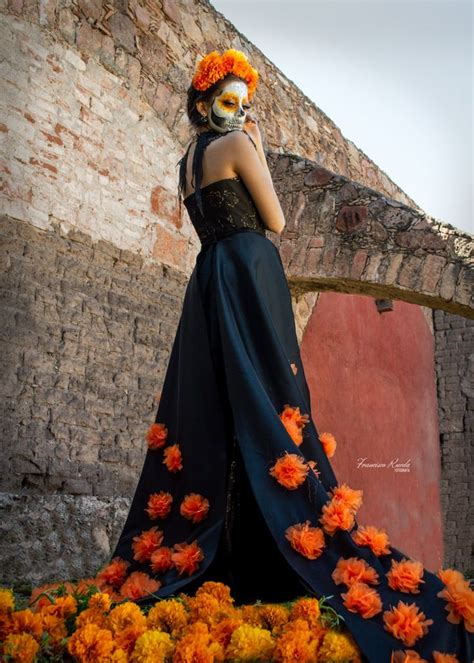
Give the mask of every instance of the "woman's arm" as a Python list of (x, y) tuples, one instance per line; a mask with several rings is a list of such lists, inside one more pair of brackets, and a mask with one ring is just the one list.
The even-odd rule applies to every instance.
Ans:
[[(230, 144), (228, 145), (232, 160), (232, 166), (236, 173), (241, 177), (250, 193), (261, 217), (267, 228), (280, 235), (286, 223), (278, 197), (274, 188), (273, 183), (263, 147), (259, 130), (256, 124), (247, 131), (248, 136), (243, 135), (244, 131), (235, 131), (230, 133), (227, 138)], [(255, 145), (249, 140), (249, 135), (253, 140)]]

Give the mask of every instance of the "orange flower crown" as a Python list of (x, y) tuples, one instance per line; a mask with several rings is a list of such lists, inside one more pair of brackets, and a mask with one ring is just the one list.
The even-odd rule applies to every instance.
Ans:
[(203, 91), (207, 89), (227, 75), (231, 73), (241, 78), (247, 83), (248, 89), (248, 98), (251, 99), (255, 91), (259, 76), (258, 71), (250, 65), (245, 54), (241, 51), (234, 49), (227, 49), (221, 56), (218, 51), (212, 51), (202, 58), (199, 61), (192, 79), (192, 85), (196, 90)]

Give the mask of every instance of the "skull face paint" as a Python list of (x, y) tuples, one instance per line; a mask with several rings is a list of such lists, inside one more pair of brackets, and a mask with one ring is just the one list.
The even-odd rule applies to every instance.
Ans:
[(208, 117), (209, 124), (215, 131), (223, 133), (230, 130), (237, 129), (243, 130), (247, 112), (250, 108), (248, 101), (248, 91), (247, 84), (243, 81), (232, 80), (223, 86), (213, 100)]

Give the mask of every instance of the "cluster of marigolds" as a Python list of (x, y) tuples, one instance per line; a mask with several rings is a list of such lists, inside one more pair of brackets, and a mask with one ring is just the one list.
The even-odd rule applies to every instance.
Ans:
[[(69, 593), (54, 597), (46, 593), (60, 584), (42, 586), (33, 591), (28, 609), (14, 611), (12, 591), (0, 588), (0, 639), (3, 644), (0, 653), (10, 661), (34, 661), (42, 641), (54, 650), (63, 647), (77, 661), (222, 661), (226, 660), (323, 661), (361, 661), (360, 653), (349, 632), (328, 628), (320, 621), (320, 604), (315, 598), (300, 598), (290, 605), (264, 604), (234, 607), (229, 587), (221, 583), (205, 582), (192, 598), (181, 592), (178, 599), (159, 599), (146, 616), (133, 601), (156, 592), (162, 583), (147, 573), (140, 571), (127, 572), (130, 562), (116, 557), (93, 578), (83, 580), (77, 585), (69, 584)], [(341, 594), (345, 608), (367, 619), (383, 611), (384, 628), (409, 649), (393, 651), (391, 663), (424, 661), (411, 647), (426, 634), (433, 620), (427, 618), (415, 603), (402, 601), (384, 612), (381, 598), (374, 586), (380, 582), (378, 572), (363, 559), (340, 557), (332, 573), (333, 583), (345, 585), (347, 591)], [(294, 550), (311, 560), (317, 559), (326, 547), (325, 535), (332, 536), (338, 530), (350, 531), (355, 523), (355, 513), (362, 503), (362, 492), (343, 483), (332, 489), (330, 500), (323, 506), (318, 528), (308, 521), (289, 526), (284, 535)], [(156, 525), (132, 539), (133, 559), (149, 564), (153, 573), (160, 574), (174, 567), (179, 575), (195, 573), (204, 557), (197, 541), (176, 543), (172, 548), (162, 545), (164, 534)], [(463, 623), (468, 632), (474, 632), (474, 593), (465, 577), (455, 569), (448, 568), (437, 572), (445, 587), (436, 595), (446, 601), (447, 620), (454, 624)], [(295, 490), (305, 482), (310, 471), (319, 476), (316, 461), (306, 460), (302, 454), (285, 452), (269, 470), (270, 475), (286, 490)], [(404, 558), (398, 562), (393, 559), (386, 580), (390, 588), (409, 594), (419, 594), (425, 568), (420, 562)], [(168, 431), (163, 423), (153, 423), (146, 434), (149, 451), (163, 450), (163, 463), (171, 473), (184, 469), (179, 444), (168, 444)], [(356, 527), (351, 535), (357, 546), (368, 546), (377, 557), (391, 553), (387, 531), (369, 525)], [(310, 418), (288, 403), (279, 417), (297, 448), (302, 444), (304, 427)], [(197, 492), (186, 495), (179, 506), (180, 515), (197, 524), (207, 517), (210, 506), (208, 499)], [(173, 497), (168, 491), (150, 494), (146, 509), (150, 520), (167, 518), (172, 507)], [(319, 437), (326, 456), (332, 457), (337, 446), (333, 434), (323, 433)], [(433, 663), (456, 663), (456, 655), (434, 651)], [(88, 600), (83, 600), (89, 588)]]

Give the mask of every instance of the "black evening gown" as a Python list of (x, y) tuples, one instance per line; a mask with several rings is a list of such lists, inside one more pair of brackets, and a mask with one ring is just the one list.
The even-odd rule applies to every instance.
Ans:
[[(455, 625), (447, 620), (446, 601), (436, 595), (446, 586), (436, 574), (424, 570), (419, 594), (393, 590), (385, 579), (393, 561), (409, 557), (392, 546), (388, 554), (375, 554), (368, 545), (358, 545), (351, 536), (360, 526), (356, 520), (351, 530), (338, 529), (332, 536), (324, 532), (324, 550), (313, 560), (293, 547), (284, 532), (291, 526), (309, 521), (312, 527), (320, 527), (319, 517), (338, 483), (314, 423), (310, 407), (310, 396), (297, 340), (289, 288), (278, 249), (267, 236), (265, 226), (242, 179), (237, 177), (220, 180), (199, 189), (200, 201), (194, 193), (183, 201), (202, 244), (188, 283), (155, 419), (167, 429), (165, 446), (147, 450), (143, 468), (122, 533), (111, 557), (129, 561), (128, 574), (141, 570), (161, 584), (152, 594), (161, 598), (175, 596), (182, 591), (191, 595), (206, 579), (227, 583), (237, 605), (258, 600), (281, 602), (302, 596), (331, 597), (327, 601), (341, 616), (369, 663), (389, 663), (393, 651), (412, 649), (431, 662), (433, 651), (456, 654), (460, 662), (471, 663), (474, 655), (473, 636), (461, 622)], [(382, 598), (383, 610), (368, 619), (344, 607), (342, 595), (349, 588), (335, 583), (331, 575), (340, 557), (364, 559), (378, 574), (380, 583), (373, 586)], [(134, 559), (133, 539), (156, 525), (163, 535), (161, 546), (196, 543), (203, 555), (192, 573), (173, 568), (154, 574), (149, 562)], [(426, 633), (410, 646), (384, 628), (383, 612), (396, 606), (399, 601), (415, 604), (431, 622)], [(310, 471), (301, 485), (291, 490), (280, 484), (268, 470), (287, 452), (316, 463), (320, 474)], [(299, 446), (294, 442), (280, 416), (286, 404), (308, 415)], [(197, 522), (181, 514), (180, 505), (191, 492), (208, 500), (207, 516)], [(151, 519), (146, 509), (150, 495), (162, 491), (172, 494), (172, 507), (165, 517)], [(177, 444), (181, 454), (181, 468), (172, 472), (164, 461), (166, 448)], [(134, 600), (141, 606), (156, 601), (150, 593)]]

